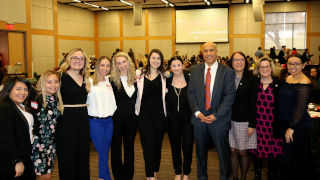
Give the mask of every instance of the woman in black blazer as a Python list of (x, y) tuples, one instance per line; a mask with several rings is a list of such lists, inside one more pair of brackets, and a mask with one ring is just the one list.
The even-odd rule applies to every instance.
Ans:
[[(134, 175), (134, 142), (136, 134), (137, 124), (137, 119), (135, 113), (135, 103), (137, 95), (137, 88), (135, 71), (135, 67), (131, 59), (128, 54), (123, 52), (119, 52), (113, 57), (112, 66), (111, 79), (111, 83), (116, 101), (117, 109), (113, 115), (113, 137), (111, 147), (111, 162), (113, 175), (115, 180), (132, 180)], [(124, 161), (122, 161), (122, 142), (124, 147)]]
[(0, 125), (0, 179), (12, 179), (31, 180), (35, 179), (35, 176), (33, 168), (33, 164), (31, 160), (31, 156), (32, 146), (31, 148), (32, 135), (33, 117), (28, 111), (29, 108), (26, 105), (26, 100), (29, 94), (30, 90), (30, 86), (29, 82), (25, 79), (20, 77), (15, 77), (8, 80), (0, 93)]
[(241, 180), (245, 180), (250, 163), (250, 159), (248, 155), (248, 149), (255, 149), (257, 145), (256, 135), (255, 131), (248, 132), (248, 127), (252, 127), (249, 122), (256, 121), (256, 112), (257, 90), (257, 81), (255, 76), (250, 73), (248, 67), (249, 65), (245, 58), (245, 56), (242, 52), (238, 51), (233, 53), (231, 57), (231, 61), (230, 67), (234, 69), (236, 75), (235, 78), (235, 84), (237, 89), (235, 98), (232, 110), (232, 115), (231, 128), (229, 134), (229, 141), (231, 149), (231, 162), (233, 175), (233, 179), (236, 180), (237, 178), (239, 165), (240, 163), (241, 175)]
[(280, 159), (283, 154), (283, 141), (281, 137), (279, 118), (278, 103), (278, 92), (283, 83), (273, 76), (275, 66), (272, 59), (268, 57), (263, 57), (255, 64), (254, 74), (259, 76), (257, 89), (258, 88), (256, 119), (252, 122), (250, 122), (250, 127), (248, 131), (253, 131), (255, 127), (257, 135), (257, 149), (251, 150), (250, 151), (253, 155), (253, 162), (255, 170), (255, 180), (261, 180), (261, 173), (263, 166), (263, 161), (266, 160), (268, 161), (268, 171), (267, 175), (269, 180), (273, 180), (278, 179), (279, 168), (280, 163)]

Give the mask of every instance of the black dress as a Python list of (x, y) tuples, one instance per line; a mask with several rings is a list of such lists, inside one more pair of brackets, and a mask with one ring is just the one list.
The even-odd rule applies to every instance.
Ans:
[[(89, 127), (88, 114), (87, 107), (65, 107), (63, 114), (58, 121), (56, 128), (56, 140), (58, 161), (59, 171), (60, 180), (85, 180), (89, 179), (89, 137), (90, 139), (89, 131)], [(63, 73), (61, 77), (61, 93), (64, 105), (85, 104), (87, 99), (86, 83), (83, 83), (80, 87), (67, 73)]]
[[(175, 88), (172, 84), (172, 77), (167, 80), (168, 92), (166, 96), (166, 102), (168, 113), (168, 133), (171, 146), (173, 163), (176, 175), (182, 174), (182, 167), (183, 167), (183, 175), (189, 175), (191, 168), (192, 157), (194, 137), (193, 134), (193, 126), (191, 123), (191, 111), (189, 107), (187, 96), (187, 90), (188, 86), (181, 88)], [(182, 144), (183, 157), (184, 161), (182, 166), (181, 150), (181, 146)], [(184, 76), (187, 83), (188, 83), (188, 76)]]
[(144, 85), (142, 98), (141, 103), (141, 108), (139, 116), (138, 123), (145, 162), (146, 177), (154, 177), (154, 172), (158, 172), (160, 167), (161, 153), (162, 142), (164, 133), (165, 125), (165, 116), (163, 107), (162, 96), (162, 84), (161, 77), (159, 74), (154, 80), (150, 80), (144, 77)]
[(283, 138), (285, 135), (285, 131), (289, 128), (294, 130), (293, 138), (293, 142), (288, 143), (284, 143), (284, 165), (286, 173), (286, 178), (291, 180), (300, 179), (314, 179), (309, 177), (313, 173), (309, 171), (314, 168), (310, 162), (311, 148), (311, 139), (310, 135), (311, 131), (311, 125), (312, 123), (311, 118), (307, 111), (308, 105), (310, 101), (312, 90), (312, 85), (308, 84), (291, 84), (285, 83), (279, 91), (279, 114), (282, 130)]

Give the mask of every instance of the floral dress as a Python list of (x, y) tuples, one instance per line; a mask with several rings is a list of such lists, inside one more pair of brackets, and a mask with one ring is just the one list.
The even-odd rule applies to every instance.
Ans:
[[(46, 108), (42, 105), (39, 110), (35, 115), (35, 121), (38, 121), (35, 124), (34, 141), (32, 147), (32, 159), (34, 164), (34, 168), (36, 175), (50, 174), (52, 171), (56, 154), (55, 133), (55, 128), (57, 123), (57, 119), (60, 115), (60, 111), (58, 110), (56, 97), (52, 96), (46, 96), (46, 100), (47, 104)], [(39, 104), (42, 104), (39, 100)]]

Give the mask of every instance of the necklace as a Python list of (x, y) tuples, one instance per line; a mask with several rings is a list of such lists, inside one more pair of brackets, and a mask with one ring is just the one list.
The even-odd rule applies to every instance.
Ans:
[(176, 87), (174, 87), (175, 94), (177, 95), (178, 99), (177, 111), (179, 112), (180, 100), (180, 95), (182, 88), (177, 91)]

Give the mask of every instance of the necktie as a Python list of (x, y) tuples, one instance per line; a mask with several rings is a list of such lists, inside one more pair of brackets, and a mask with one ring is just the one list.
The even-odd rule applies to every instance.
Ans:
[(205, 108), (207, 112), (209, 110), (211, 105), (210, 90), (211, 78), (211, 74), (210, 72), (211, 68), (208, 68), (206, 76), (205, 87)]

